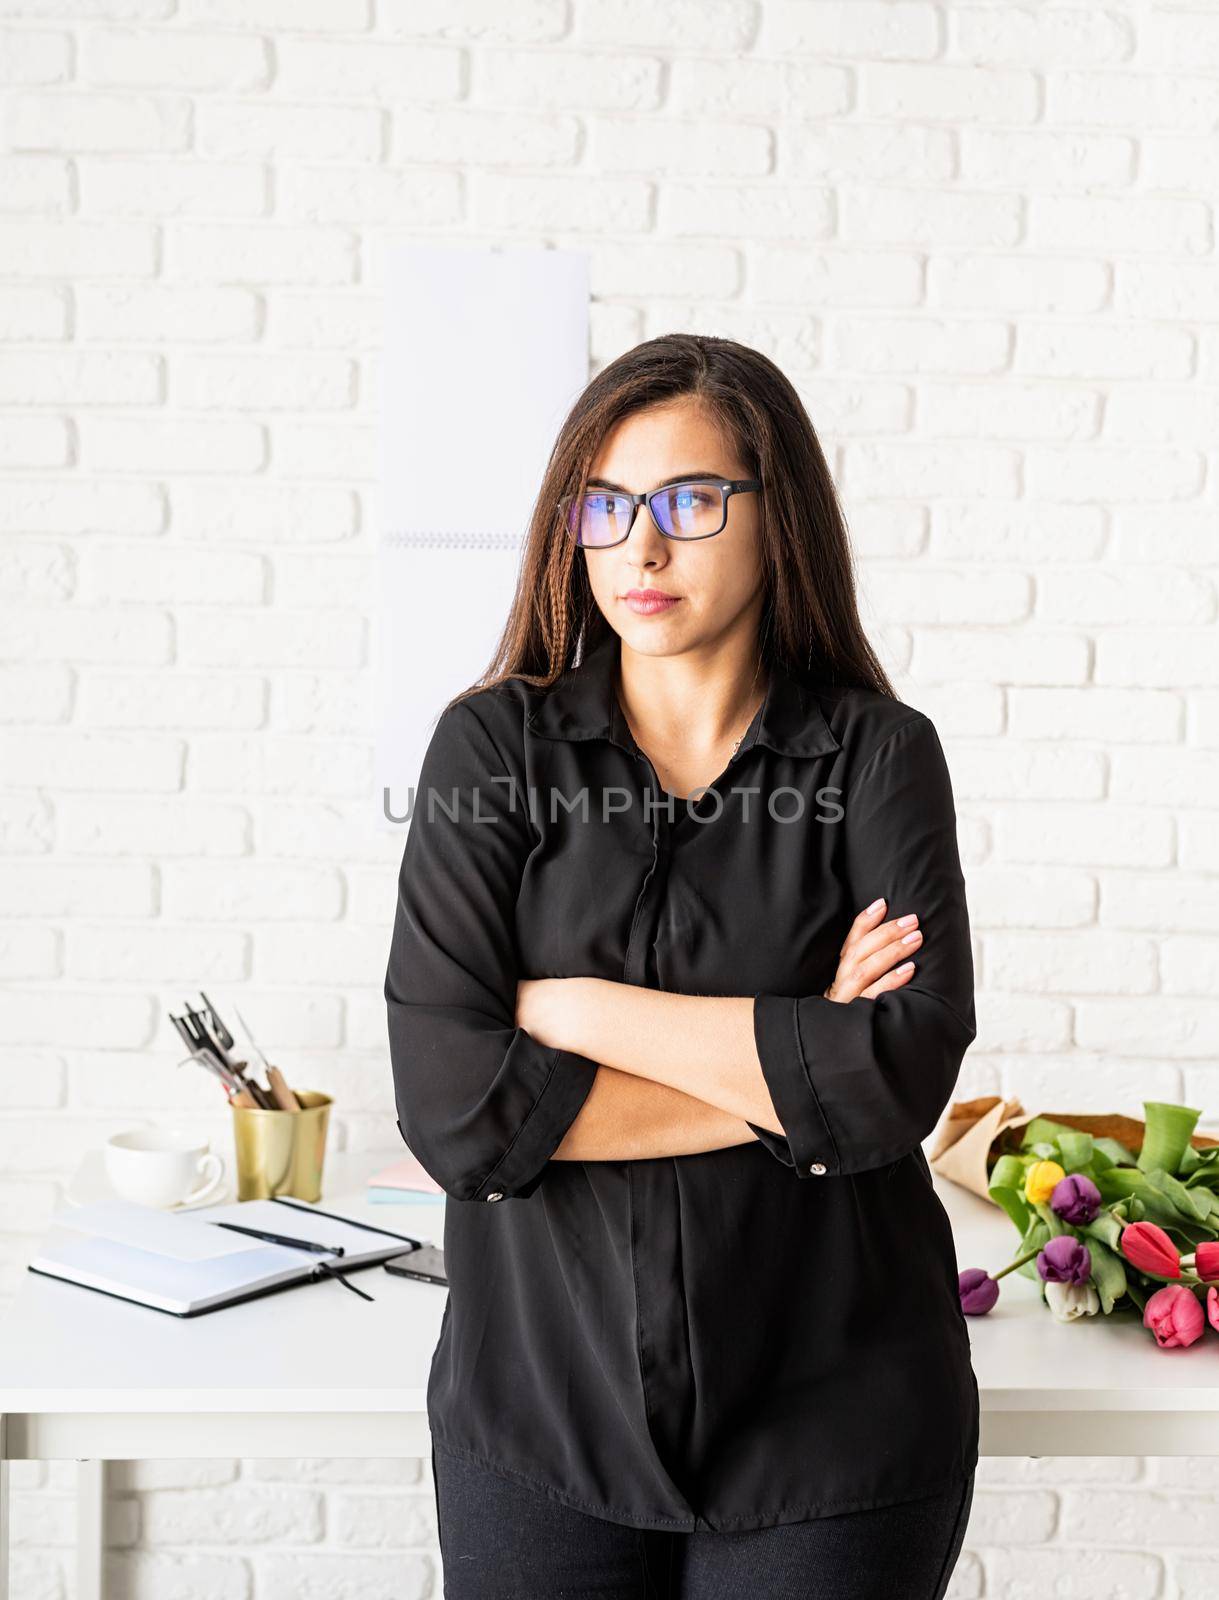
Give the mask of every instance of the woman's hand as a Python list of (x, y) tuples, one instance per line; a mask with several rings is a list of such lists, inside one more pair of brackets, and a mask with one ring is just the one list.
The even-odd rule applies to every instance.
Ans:
[(922, 933), (917, 927), (918, 917), (912, 913), (893, 920), (881, 921), (888, 903), (882, 897), (857, 915), (840, 951), (840, 963), (834, 979), (825, 993), (825, 998), (844, 1003), (859, 997), (873, 998), (883, 992), (901, 987), (914, 975), (914, 963), (908, 958), (921, 947)]
[(515, 1017), (516, 1025), (523, 1028), (542, 1045), (552, 1048), (568, 1048), (570, 1007), (574, 998), (574, 988), (581, 980), (568, 978), (518, 979)]

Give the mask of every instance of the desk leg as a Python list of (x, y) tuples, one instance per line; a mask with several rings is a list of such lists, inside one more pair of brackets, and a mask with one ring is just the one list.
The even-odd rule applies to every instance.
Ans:
[[(79, 1460), (78, 1465), (77, 1494), (77, 1600), (103, 1600), (104, 1526), (105, 1494), (105, 1462), (100, 1460)], [(0, 1600), (5, 1599), (0, 1590)]]
[(9, 1600), (9, 1465), (6, 1447), (6, 1417), (0, 1412), (0, 1600)]

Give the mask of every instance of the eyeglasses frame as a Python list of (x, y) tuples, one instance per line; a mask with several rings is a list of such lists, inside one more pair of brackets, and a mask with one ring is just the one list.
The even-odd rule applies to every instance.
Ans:
[[(559, 503), (564, 530), (579, 548), (600, 550), (614, 548), (628, 540), (633, 530), (637, 508), (646, 503), (658, 534), (676, 543), (697, 542), (704, 539), (717, 536), (725, 530), (728, 514), (728, 502), (733, 494), (748, 492), (761, 492), (763, 485), (759, 479), (732, 480), (709, 478), (690, 478), (647, 492), (634, 494), (616, 489), (603, 492), (630, 502), (632, 515), (625, 534), (621, 538), (606, 544), (583, 544), (569, 526), (567, 509), (577, 497), (573, 495), (564, 497)], [(656, 497), (693, 483), (717, 486), (721, 492), (722, 522), (714, 532), (691, 536), (666, 533), (652, 508), (651, 501)]]

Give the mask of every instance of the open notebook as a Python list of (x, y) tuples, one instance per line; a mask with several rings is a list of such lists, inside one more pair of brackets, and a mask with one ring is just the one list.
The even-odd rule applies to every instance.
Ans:
[[(300, 1201), (289, 1205), (268, 1199), (213, 1205), (186, 1212), (162, 1211), (119, 1199), (66, 1208), (55, 1214), (50, 1231), (28, 1266), (30, 1270), (185, 1318), (327, 1276), (372, 1266), (417, 1247), (424, 1241), (312, 1209)], [(266, 1242), (211, 1224), (221, 1220), (331, 1247), (324, 1254)]]

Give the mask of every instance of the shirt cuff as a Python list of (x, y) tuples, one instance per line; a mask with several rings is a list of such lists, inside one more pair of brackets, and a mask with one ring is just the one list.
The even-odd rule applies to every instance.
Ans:
[(557, 1049), (553, 1053), (551, 1072), (536, 1102), (501, 1159), (479, 1186), (473, 1197), (477, 1200), (490, 1200), (498, 1198), (527, 1198), (533, 1194), (544, 1176), (547, 1164), (590, 1093), (596, 1073), (596, 1064), (579, 1054)]
[(764, 1078), (784, 1132), (781, 1136), (749, 1124), (774, 1157), (793, 1168), (799, 1177), (836, 1175), (841, 1165), (832, 1134), (808, 1070), (800, 1037), (797, 997), (760, 994), (754, 997), (753, 1014), (754, 1038)]
[(468, 1194), (461, 1194), (462, 1199), (491, 1202), (532, 1196), (544, 1178), (548, 1163), (590, 1093), (596, 1073), (596, 1063), (583, 1056), (559, 1049), (552, 1050), (549, 1070), (536, 1099), (497, 1162)]

